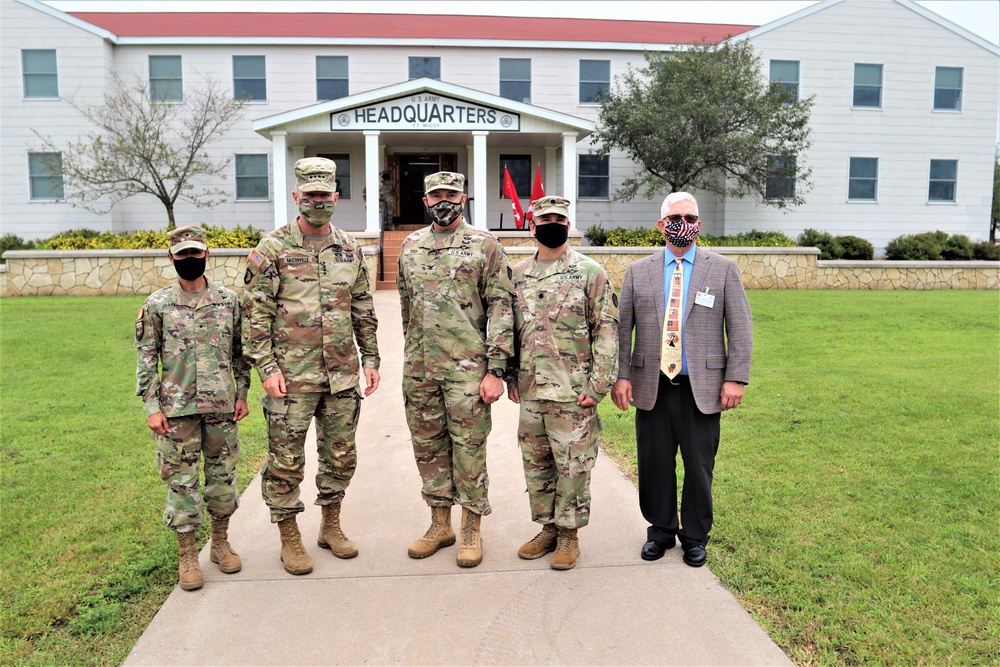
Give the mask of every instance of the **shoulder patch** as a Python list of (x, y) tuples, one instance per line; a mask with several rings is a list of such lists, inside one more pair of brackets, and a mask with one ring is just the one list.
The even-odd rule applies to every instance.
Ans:
[(138, 311), (136, 321), (141, 321), (143, 317), (145, 310), (145, 306), (141, 306)]
[(252, 268), (248, 267), (245, 273), (244, 278), (244, 282), (245, 284), (249, 284), (252, 280), (254, 274), (253, 273)]
[(140, 341), (144, 334), (144, 316), (145, 306), (139, 308), (137, 318), (135, 324), (135, 340)]
[(265, 257), (255, 249), (250, 252), (248, 257), (248, 261), (250, 265), (254, 266), (259, 271), (267, 260)]

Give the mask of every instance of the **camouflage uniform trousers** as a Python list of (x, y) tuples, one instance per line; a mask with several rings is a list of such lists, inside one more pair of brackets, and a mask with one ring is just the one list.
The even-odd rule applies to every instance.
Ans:
[(314, 393), (291, 393), (281, 398), (263, 397), (264, 412), (268, 427), (268, 460), (262, 475), (262, 495), (270, 511), (271, 521), (275, 523), (305, 510), (300, 498), (299, 486), (304, 478), (305, 452), (305, 440), (310, 423), (315, 415), (318, 459), (318, 471), (316, 477), (317, 497), (315, 505), (329, 505), (341, 502), (357, 467), (357, 457), (355, 437), (359, 418), (361, 399), (356, 386), (334, 394)]
[[(164, 525), (179, 533), (194, 531), (203, 521), (202, 500), (212, 518), (226, 519), (234, 513), (240, 503), (235, 482), (235, 472), (240, 453), (237, 426), (232, 413), (204, 413), (166, 418), (170, 431), (165, 435), (152, 434), (157, 445), (157, 463), (160, 476), (167, 484), (167, 499), (163, 519)], [(204, 456), (205, 485), (203, 494), (199, 493), (199, 459)]]
[(542, 525), (551, 523), (564, 528), (579, 528), (588, 525), (590, 514), (590, 477), (598, 452), (598, 437), (601, 425), (596, 406), (582, 407), (570, 402), (522, 400), (519, 417), (518, 440), (521, 448), (525, 477), (533, 521)]
[(480, 382), (448, 381), (403, 376), (403, 388), (406, 417), (410, 432), (416, 463), (422, 479), (422, 496), (429, 506), (449, 507), (456, 503), (477, 514), (488, 515), (491, 511), (488, 499), (488, 476), (486, 466), (486, 440), (492, 427), (490, 407), (479, 396)]

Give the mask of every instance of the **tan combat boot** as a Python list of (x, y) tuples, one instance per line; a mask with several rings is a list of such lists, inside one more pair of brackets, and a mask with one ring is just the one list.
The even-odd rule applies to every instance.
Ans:
[(179, 545), (179, 582), (182, 589), (187, 591), (199, 589), (204, 585), (203, 575), (200, 569), (196, 542), (195, 531), (176, 533)]
[(242, 563), (240, 557), (232, 549), (228, 541), (228, 530), (229, 518), (219, 520), (212, 518), (212, 534), (210, 552), (210, 560), (219, 565), (220, 570), (224, 573), (235, 573), (241, 571)]
[(451, 507), (432, 506), (431, 511), (431, 524), (425, 535), (414, 542), (408, 549), (408, 555), (412, 558), (420, 559), (431, 556), (441, 548), (455, 544), (456, 536), (451, 525)]
[(357, 556), (359, 552), (356, 546), (343, 532), (340, 525), (340, 517), (341, 503), (322, 506), (322, 521), (317, 542), (320, 547), (331, 550), (336, 557), (343, 559), (349, 559)]
[(281, 550), (280, 557), (286, 571), (294, 575), (306, 574), (312, 572), (312, 561), (302, 542), (300, 533), (297, 527), (296, 518), (292, 515), (278, 523), (281, 539)]
[(480, 530), (481, 516), (463, 507), (462, 514), (461, 541), (456, 563), (461, 567), (475, 567), (481, 563), (483, 556), (482, 542)]
[(557, 544), (550, 564), (552, 569), (561, 570), (567, 570), (573, 568), (580, 553), (577, 533), (577, 529), (560, 528), (558, 530)]
[(520, 547), (518, 551), (518, 556), (523, 559), (532, 560), (539, 558), (552, 551), (556, 548), (557, 538), (557, 527), (553, 524), (545, 524), (540, 532), (533, 538)]

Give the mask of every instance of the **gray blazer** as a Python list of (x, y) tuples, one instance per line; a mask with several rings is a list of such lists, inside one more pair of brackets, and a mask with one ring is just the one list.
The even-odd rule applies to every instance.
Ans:
[[(748, 384), (752, 352), (752, 316), (737, 264), (733, 260), (698, 247), (696, 252), (683, 320), (683, 344), (692, 390), (698, 409), (705, 414), (721, 412), (721, 386), (726, 380)], [(626, 270), (619, 301), (619, 378), (631, 380), (634, 404), (638, 409), (651, 410), (655, 406), (658, 391), (661, 341), (664, 312), (664, 293), (663, 286), (664, 252), (658, 253), (631, 263)], [(715, 300), (712, 308), (695, 303), (697, 293), (707, 288)], [(633, 329), (635, 333), (634, 349), (632, 345)]]

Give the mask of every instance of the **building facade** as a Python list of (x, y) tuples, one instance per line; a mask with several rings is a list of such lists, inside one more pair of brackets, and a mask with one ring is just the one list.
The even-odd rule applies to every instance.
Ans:
[[(177, 224), (250, 225), (269, 230), (291, 219), (292, 163), (301, 156), (322, 155), (337, 160), (341, 194), (336, 220), (345, 230), (371, 232), (427, 223), (420, 201), (423, 175), (446, 168), (467, 174), (472, 224), (494, 230), (515, 228), (509, 202), (501, 198), (504, 167), (510, 172), (526, 208), (535, 171), (541, 171), (546, 191), (571, 198), (574, 227), (651, 227), (658, 217), (658, 200), (613, 201), (615, 188), (636, 169), (624, 155), (592, 156), (590, 138), (598, 120), (597, 96), (630, 68), (644, 64), (643, 50), (673, 50), (702, 40), (749, 39), (762, 57), (762, 75), (815, 99), (811, 122), (813, 145), (803, 158), (812, 169), (813, 189), (805, 193), (806, 203), (784, 213), (753, 199), (727, 200), (706, 193), (699, 197), (706, 232), (721, 235), (754, 229), (783, 231), (793, 237), (808, 227), (867, 238), (879, 249), (897, 235), (939, 229), (981, 240), (988, 235), (1000, 83), (1000, 49), (906, 0), (829, 0), (763, 27), (593, 20), (450, 17), (446, 23), (424, 16), (325, 14), (62, 13), (34, 0), (1, 0), (2, 121), (0, 219), (4, 232), (37, 239), (80, 226), (102, 231), (162, 228), (167, 220), (161, 204), (149, 195), (122, 200), (106, 214), (94, 214), (65, 201), (61, 175), (53, 172), (40, 136), (62, 145), (90, 131), (74, 106), (99, 105), (117, 77), (140, 79), (159, 95), (181, 104), (206, 76), (252, 98), (241, 121), (208, 148), (213, 157), (231, 159), (228, 178), (207, 184), (229, 193), (211, 210), (178, 203)], [(383, 171), (394, 194), (388, 211), (380, 212), (376, 200)]]

